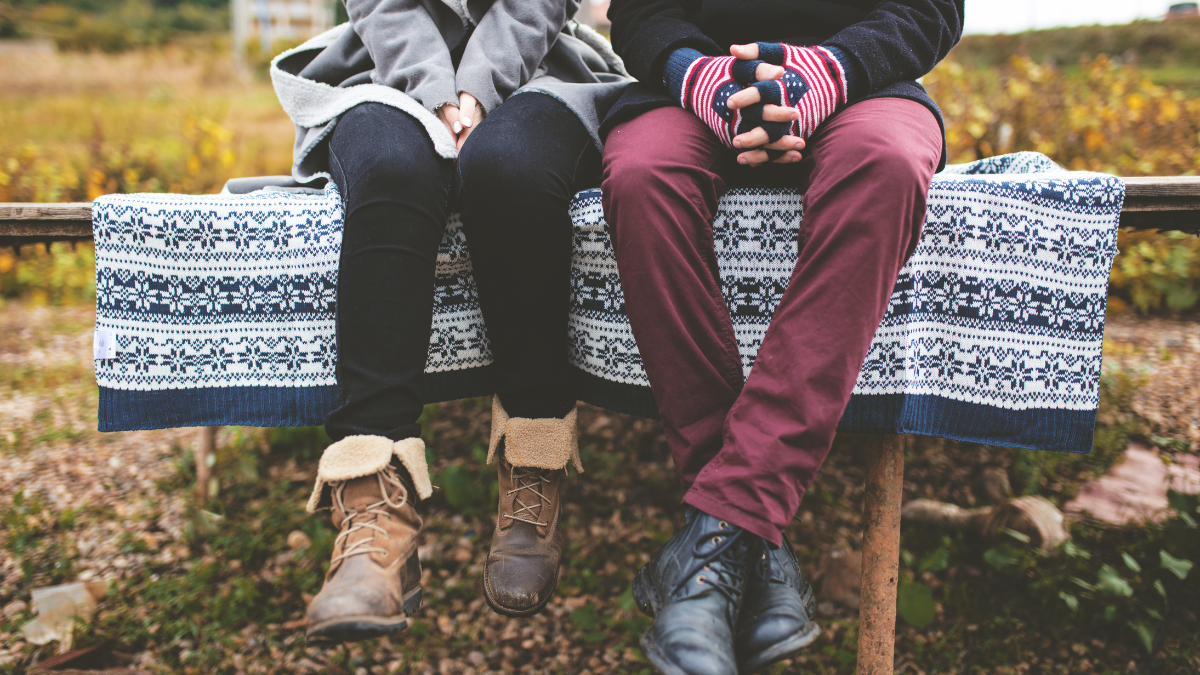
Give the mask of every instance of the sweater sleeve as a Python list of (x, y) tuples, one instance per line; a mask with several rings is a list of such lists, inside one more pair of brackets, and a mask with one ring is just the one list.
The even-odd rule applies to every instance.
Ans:
[(353, 29), (362, 40), (375, 65), (372, 75), (373, 82), (403, 91), (431, 111), (446, 103), (457, 103), (454, 69), (449, 51), (433, 19), (417, 0), (347, 0), (346, 5)]
[(457, 91), (471, 94), (479, 101), (485, 112), (491, 112), (520, 87), (532, 79), (538, 67), (553, 46), (562, 30), (578, 9), (579, 0), (495, 0), (478, 24), (467, 44), (455, 79)]
[(877, 3), (864, 19), (842, 30), (824, 42), (823, 46), (839, 49), (846, 57), (845, 61), (857, 62), (850, 67), (857, 67), (865, 81), (859, 88), (860, 95), (867, 95), (897, 82), (917, 79), (932, 70), (961, 39), (963, 26), (964, 0), (899, 0)]
[(653, 87), (662, 90), (666, 63), (671, 54), (682, 48), (691, 48), (705, 55), (715, 56), (724, 54), (717, 43), (703, 33), (689, 18), (698, 12), (701, 0), (612, 0), (608, 14), (612, 25), (610, 31), (614, 49), (623, 59), (630, 74)]

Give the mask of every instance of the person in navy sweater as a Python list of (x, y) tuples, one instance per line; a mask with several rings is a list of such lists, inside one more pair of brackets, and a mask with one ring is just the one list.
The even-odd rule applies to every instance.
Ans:
[[(613, 0), (609, 10), (613, 45), (638, 83), (628, 87), (604, 120), (603, 200), (631, 322), (683, 488), (687, 522), (638, 574), (632, 590), (642, 610), (656, 619), (641, 644), (652, 664), (669, 675), (729, 675), (754, 672), (802, 650), (820, 632), (810, 620), (814, 600), (783, 532), (820, 469), (900, 270), (912, 253), (922, 228), (931, 176), (946, 163), (943, 122), (937, 107), (917, 80), (942, 60), (962, 36), (964, 0)], [(747, 378), (743, 366), (717, 267), (711, 226), (719, 199), (730, 185), (788, 185), (802, 190), (804, 210), (795, 268)]]

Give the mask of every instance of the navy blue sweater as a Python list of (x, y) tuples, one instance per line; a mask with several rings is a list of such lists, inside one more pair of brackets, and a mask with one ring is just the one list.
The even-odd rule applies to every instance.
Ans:
[(603, 135), (614, 125), (655, 107), (676, 104), (667, 94), (663, 81), (666, 60), (677, 49), (688, 47), (707, 55), (729, 55), (729, 45), (761, 41), (780, 42), (801, 46), (820, 44), (833, 47), (855, 61), (866, 81), (855, 101), (884, 97), (913, 99), (927, 106), (945, 128), (940, 110), (916, 79), (929, 72), (961, 38), (965, 0), (898, 0), (883, 2), (868, 0), (612, 0), (608, 14), (613, 46), (631, 74), (641, 82), (629, 87), (609, 111), (600, 129)]

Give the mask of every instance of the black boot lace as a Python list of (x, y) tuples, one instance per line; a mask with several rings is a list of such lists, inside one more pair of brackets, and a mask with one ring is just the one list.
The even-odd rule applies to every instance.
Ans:
[[(724, 521), (720, 521), (718, 525), (720, 532), (709, 533), (692, 545), (692, 556), (693, 564), (677, 583), (671, 594), (676, 595), (687, 584), (694, 579), (697, 583), (708, 587), (724, 596), (728, 601), (735, 604), (739, 602), (744, 588), (744, 561), (738, 558), (744, 556), (754, 536), (739, 528), (734, 528)], [(711, 545), (712, 549), (701, 551), (706, 545)]]

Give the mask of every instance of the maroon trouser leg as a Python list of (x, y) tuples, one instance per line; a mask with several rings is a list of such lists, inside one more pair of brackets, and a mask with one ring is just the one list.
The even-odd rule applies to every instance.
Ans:
[[(678, 108), (657, 108), (614, 128), (607, 138), (604, 160), (603, 197), (631, 323), (685, 493), (685, 502), (779, 544), (783, 530), (826, 457), (870, 343), (886, 309), (897, 275), (915, 247), (925, 213), (927, 192), (941, 155), (941, 131), (932, 113), (920, 103), (901, 99), (876, 99), (855, 104), (834, 117), (808, 143), (803, 162), (789, 167), (737, 168), (734, 157), (693, 114)], [(805, 195), (798, 260), (748, 378), (745, 382), (728, 307), (721, 293), (711, 225), (728, 177), (737, 172), (765, 171), (792, 178)]]

